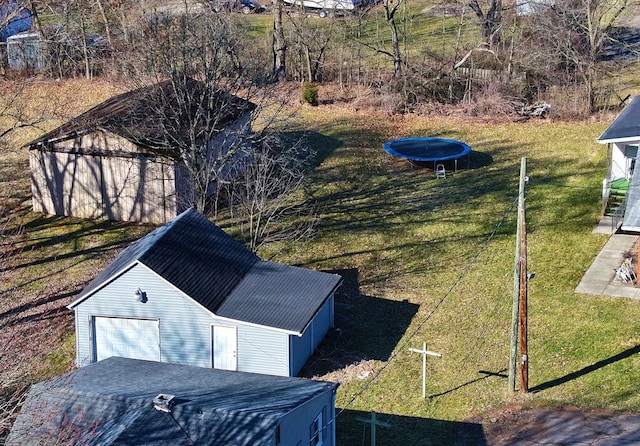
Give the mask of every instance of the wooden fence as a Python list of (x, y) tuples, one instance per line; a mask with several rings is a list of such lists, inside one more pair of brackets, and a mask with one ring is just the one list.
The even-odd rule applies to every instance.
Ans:
[(522, 82), (526, 81), (526, 72), (510, 72), (502, 70), (496, 70), (462, 67), (455, 70), (455, 72), (459, 78), (471, 79), (472, 80), (487, 83), (495, 81), (511, 81)]

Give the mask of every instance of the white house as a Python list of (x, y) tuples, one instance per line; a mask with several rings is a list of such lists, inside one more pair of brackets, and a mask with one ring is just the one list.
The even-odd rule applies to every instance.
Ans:
[[(603, 188), (602, 197), (605, 204), (609, 203), (608, 208), (613, 208), (613, 214), (617, 208), (618, 217), (622, 219), (622, 230), (636, 232), (640, 231), (640, 173), (635, 169), (639, 151), (640, 139), (640, 96), (636, 96), (631, 101), (598, 138), (597, 142), (601, 144), (607, 144), (609, 148), (609, 161), (607, 174), (603, 181)], [(610, 206), (613, 201), (614, 206)]]

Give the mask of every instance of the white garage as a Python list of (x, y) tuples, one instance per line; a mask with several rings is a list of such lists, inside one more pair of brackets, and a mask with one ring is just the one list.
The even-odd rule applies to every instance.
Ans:
[(333, 324), (335, 291), (342, 281), (339, 275), (296, 267), (263, 260), (194, 209), (189, 209), (173, 220), (151, 232), (125, 249), (90, 282), (69, 307), (75, 312), (76, 332), (76, 365), (83, 366), (112, 356), (282, 376), (296, 376)]
[(93, 349), (94, 362), (113, 356), (135, 359), (160, 361), (160, 343), (159, 320), (109, 317), (93, 317)]

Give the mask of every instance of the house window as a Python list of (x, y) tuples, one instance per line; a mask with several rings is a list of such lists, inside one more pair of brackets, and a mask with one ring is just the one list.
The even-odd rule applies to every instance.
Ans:
[(638, 144), (632, 145), (626, 145), (624, 149), (624, 154), (626, 162), (626, 178), (629, 179), (632, 177), (635, 167), (635, 163), (638, 153)]
[(310, 427), (310, 446), (321, 446), (323, 442), (322, 441), (322, 412), (320, 412), (316, 418), (315, 418)]

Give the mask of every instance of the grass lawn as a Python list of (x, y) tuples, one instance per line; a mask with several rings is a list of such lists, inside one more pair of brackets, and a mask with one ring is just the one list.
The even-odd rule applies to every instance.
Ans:
[[(352, 110), (348, 104), (301, 108), (296, 130), (311, 130), (310, 139), (322, 157), (314, 172), (311, 191), (319, 206), (321, 219), (316, 237), (304, 243), (273, 245), (260, 254), (276, 261), (344, 273), (345, 285), (337, 297), (336, 322), (342, 334), (331, 334), (314, 363), (317, 377), (339, 380), (337, 431), (339, 444), (359, 444), (369, 429), (355, 417), (368, 417), (371, 410), (393, 426), (376, 430), (379, 444), (465, 444), (459, 431), (477, 428), (464, 422), (472, 415), (511, 403), (592, 408), (640, 412), (636, 383), (640, 381), (640, 356), (630, 354), (640, 350), (640, 304), (633, 300), (574, 294), (574, 288), (608, 237), (590, 233), (599, 218), (601, 181), (606, 172), (606, 148), (594, 142), (609, 121), (490, 123), (457, 118), (397, 116)], [(22, 205), (21, 215), (27, 231), (27, 245), (13, 266), (3, 272), (0, 293), (0, 343), (15, 346), (22, 355), (2, 366), (3, 383), (45, 378), (68, 368), (74, 356), (72, 315), (65, 307), (86, 283), (127, 244), (150, 230), (149, 226), (46, 217), (28, 212), (28, 165), (25, 151), (13, 148), (0, 154), (0, 166), (8, 175), (2, 185)], [(521, 156), (528, 160), (527, 218), (529, 270), (537, 273), (529, 288), (529, 386), (537, 393), (509, 395), (507, 389), (518, 182)], [(392, 158), (381, 149), (387, 139), (420, 135), (461, 139), (474, 148), (468, 164), (461, 159), (459, 171), (437, 180), (431, 170)], [(422, 347), (423, 342), (443, 356), (428, 358), (427, 400), (421, 396), (422, 357), (409, 352), (409, 347)], [(79, 83), (73, 87), (79, 97), (96, 86)]]
[[(307, 245), (283, 252), (277, 260), (322, 269), (357, 271), (357, 299), (346, 299), (350, 320), (344, 323), (352, 358), (357, 356), (372, 375), (343, 382), (338, 395), (338, 406), (345, 411), (338, 419), (338, 432), (351, 442), (362, 435), (363, 423), (353, 421), (352, 413), (365, 414), (373, 410), (400, 426), (420, 425), (422, 433), (413, 439), (410, 429), (379, 429), (378, 436), (382, 444), (437, 444), (441, 439), (425, 439), (424, 430), (433, 428), (433, 436), (448, 430), (439, 422), (420, 424), (423, 419), (462, 421), (471, 414), (511, 402), (634, 411), (640, 409), (640, 400), (633, 388), (640, 377), (638, 356), (629, 354), (638, 349), (639, 331), (634, 321), (640, 310), (637, 301), (574, 294), (574, 288), (608, 237), (590, 234), (600, 215), (600, 183), (606, 171), (606, 148), (594, 142), (609, 121), (589, 123), (532, 122), (492, 124), (453, 119), (379, 116), (321, 107), (307, 110), (305, 124), (324, 138), (324, 146), (330, 148), (314, 176), (314, 194), (323, 211), (319, 235)], [(516, 204), (521, 157), (527, 157), (530, 182), (527, 192), (528, 254), (529, 270), (537, 273), (530, 285), (529, 328), (530, 388), (539, 391), (526, 395), (508, 395), (507, 381), (515, 241)], [(413, 168), (408, 163), (390, 158), (380, 149), (386, 139), (419, 135), (457, 138), (472, 145), (471, 167), (437, 181), (430, 169)], [(409, 347), (421, 347), (423, 342), (443, 356), (428, 359), (428, 400), (421, 399), (421, 356), (410, 355)], [(410, 323), (405, 316), (415, 310)], [(384, 311), (368, 311), (368, 305)]]

